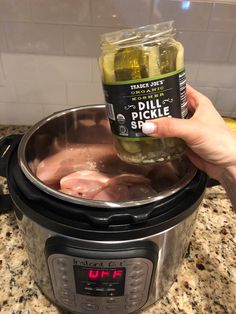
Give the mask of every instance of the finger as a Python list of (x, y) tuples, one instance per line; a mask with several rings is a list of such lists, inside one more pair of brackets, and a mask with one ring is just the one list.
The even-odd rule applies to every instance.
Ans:
[[(209, 123), (211, 123), (208, 117), (219, 116), (219, 114), (209, 98), (199, 92), (187, 84), (187, 94), (188, 108), (190, 113), (196, 117), (198, 116), (201, 117), (201, 120), (205, 120), (207, 119)], [(214, 120), (215, 119), (211, 120), (214, 121)]]
[(188, 97), (191, 97), (197, 101), (200, 100), (198, 99), (202, 97), (206, 97), (206, 96), (195, 89), (190, 85), (188, 84), (186, 84), (186, 92)]
[(198, 92), (189, 85), (187, 84), (186, 88), (187, 88), (186, 92), (187, 104), (189, 116), (193, 116), (199, 106), (199, 99)]
[(199, 105), (199, 95), (200, 93), (198, 92), (188, 84), (186, 86), (186, 93), (188, 105), (188, 108), (191, 113), (194, 113)]
[(168, 118), (159, 118), (154, 120), (150, 120), (147, 122), (143, 124), (142, 131), (147, 135), (157, 137), (178, 137), (183, 139), (188, 143), (196, 142), (195, 141), (197, 137), (198, 138), (201, 131), (197, 125), (196, 126), (195, 122), (190, 119), (186, 119), (170, 118), (166, 117)]

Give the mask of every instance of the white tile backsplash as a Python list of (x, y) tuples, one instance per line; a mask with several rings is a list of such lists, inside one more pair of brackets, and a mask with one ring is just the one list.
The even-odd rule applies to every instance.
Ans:
[(35, 123), (43, 118), (43, 112), (42, 105), (38, 104), (37, 105), (33, 104), (12, 103), (5, 103), (0, 102), (0, 124), (13, 125), (31, 125)]
[(68, 102), (69, 106), (78, 106), (94, 104), (103, 104), (105, 103), (104, 98), (104, 96), (101, 83), (80, 83), (68, 82), (67, 84)]
[(0, 86), (0, 102), (16, 102), (16, 95), (14, 85), (13, 83), (8, 81), (4, 81)]
[(235, 31), (236, 27), (236, 4), (223, 4), (215, 3), (213, 6), (211, 17), (209, 21), (209, 29), (212, 30), (217, 30), (228, 31), (230, 32)]
[(91, 24), (90, 1), (86, 0), (43, 0), (30, 0), (31, 2), (32, 18), (34, 21), (54, 23), (61, 24), (65, 24), (86, 25)]
[(69, 108), (68, 107), (67, 105), (55, 105), (47, 104), (43, 104), (42, 107), (43, 113), (43, 117), (47, 117), (52, 114), (57, 112), (62, 111)]
[(217, 108), (222, 112), (235, 112), (236, 110), (236, 89), (223, 88), (219, 88), (219, 89), (217, 97), (215, 104), (216, 108)]
[(200, 86), (221, 87), (232, 88), (236, 88), (236, 64), (216, 63), (201, 63), (199, 67), (198, 75), (197, 76), (196, 85)]
[(4, 23), (5, 32), (7, 36), (7, 43), (9, 51), (13, 52), (32, 53), (37, 53), (54, 54), (59, 55), (64, 54), (62, 28), (62, 26), (58, 25), (43, 24), (31, 23)]
[(227, 33), (221, 32), (223, 33), (215, 32), (209, 32), (207, 33), (207, 37), (204, 47), (204, 52), (201, 57), (200, 60), (209, 61), (225, 61), (227, 60), (230, 53), (230, 47), (231, 49), (234, 34), (232, 33)]
[(229, 56), (234, 34), (233, 33), (217, 32), (200, 32), (186, 31), (184, 32), (178, 32), (177, 37), (183, 44), (185, 48), (186, 59), (194, 61), (196, 60), (207, 61), (226, 61)]
[(3, 26), (2, 22), (1, 24), (0, 22), (0, 52), (8, 50), (7, 49), (7, 45), (4, 31)]
[(0, 21), (27, 21), (31, 20), (30, 5), (30, 0), (0, 0)]
[(101, 75), (99, 67), (99, 63), (98, 58), (92, 58), (92, 80), (95, 82), (99, 82), (100, 84), (101, 80)]
[(197, 90), (201, 93), (208, 97), (212, 102), (214, 104), (215, 104), (217, 97), (218, 92), (218, 88), (216, 87), (211, 87), (199, 86), (195, 86), (194, 84), (194, 88)]
[(37, 68), (37, 56), (35, 55), (26, 54), (12, 53), (2, 53), (2, 65), (3, 63), (5, 73), (7, 78), (13, 80), (35, 80), (39, 78)]
[(152, 0), (118, 0), (120, 1), (114, 0), (91, 0), (92, 19), (93, 25), (100, 26), (104, 26), (133, 27), (137, 26), (146, 25), (150, 23), (150, 18)]
[(76, 55), (90, 57), (95, 57), (99, 56), (100, 52), (100, 35), (107, 32), (114, 31), (115, 29), (99, 27), (89, 27), (69, 26), (64, 26), (64, 35), (65, 53), (71, 56)]
[(184, 45), (185, 57), (186, 60), (194, 61), (199, 60), (204, 52), (202, 48), (206, 42), (207, 34), (206, 32), (197, 32), (187, 31), (185, 32), (178, 32), (177, 35), (177, 39)]
[(236, 33), (234, 36), (233, 42), (231, 48), (230, 54), (229, 57), (229, 61), (231, 62), (235, 62), (236, 64)]
[(159, 0), (155, 0), (151, 19), (151, 23), (156, 23), (162, 21), (170, 20), (174, 20), (177, 29), (182, 30), (206, 30), (208, 25), (209, 18), (211, 11), (212, 7), (212, 3), (202, 3), (190, 2), (188, 10), (183, 10), (183, 1), (176, 2), (174, 1)]
[(100, 34), (129, 27), (139, 26), (171, 19), (175, 21), (179, 40), (183, 42), (185, 49), (185, 59), (187, 82), (209, 97), (221, 112), (236, 114), (235, 92), (236, 88), (236, 4), (220, 4), (216, 1), (189, 1), (184, 10), (185, 1), (158, 0), (21, 0), (0, 0), (0, 119), (8, 123), (25, 123), (30, 124), (54, 112), (68, 108), (87, 104), (104, 103), (100, 72), (98, 66), (98, 57), (100, 53)]
[(185, 62), (186, 76), (187, 83), (191, 85), (194, 84), (195, 84), (198, 72), (199, 66), (199, 62)]
[(1, 53), (0, 54), (0, 87), (3, 83), (4, 85), (5, 78), (6, 80), (5, 72), (3, 68), (3, 65)]
[(65, 83), (61, 82), (54, 82), (48, 81), (44, 80), (36, 80), (20, 81), (16, 81), (15, 84), (17, 98), (20, 103), (47, 104), (64, 105), (67, 103), (66, 90)]
[(37, 58), (39, 77), (44, 77), (50, 80), (55, 81), (79, 81), (90, 82), (92, 79), (92, 61), (90, 58), (86, 57), (61, 56), (54, 56), (38, 55)]

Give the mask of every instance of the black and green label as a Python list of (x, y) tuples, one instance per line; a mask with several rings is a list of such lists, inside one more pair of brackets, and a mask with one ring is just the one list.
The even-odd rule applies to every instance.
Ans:
[(185, 70), (180, 70), (160, 76), (151, 80), (147, 79), (136, 81), (115, 82), (110, 84), (107, 83), (103, 84), (104, 92), (105, 94), (107, 114), (110, 121), (111, 128), (113, 133), (119, 136), (137, 138), (146, 136), (142, 132), (142, 126), (145, 121), (162, 117), (170, 117), (185, 118), (187, 114), (186, 87)]

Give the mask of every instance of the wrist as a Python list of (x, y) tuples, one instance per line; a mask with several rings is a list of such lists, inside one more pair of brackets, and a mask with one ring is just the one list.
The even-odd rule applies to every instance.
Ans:
[(219, 181), (225, 190), (227, 194), (230, 199), (234, 209), (236, 212), (236, 166), (229, 166), (231, 167), (226, 167), (222, 173), (222, 175)]

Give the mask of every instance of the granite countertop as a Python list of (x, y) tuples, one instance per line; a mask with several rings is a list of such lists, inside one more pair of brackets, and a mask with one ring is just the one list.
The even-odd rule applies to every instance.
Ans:
[[(141, 314), (169, 314), (173, 313), (202, 314), (209, 313), (218, 314), (236, 314), (236, 215), (222, 187), (206, 188), (206, 194), (200, 207), (195, 230), (191, 238), (190, 246), (176, 280), (166, 296), (158, 302), (146, 310)], [(0, 214), (0, 312), (8, 314), (57, 314), (62, 312), (45, 298), (34, 282), (31, 273), (27, 256), (13, 212)], [(16, 133), (24, 133), (28, 128), (23, 126), (18, 127), (10, 126), (6, 127), (0, 125), (0, 136)], [(6, 179), (0, 176), (0, 187), (7, 191)]]

